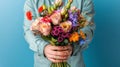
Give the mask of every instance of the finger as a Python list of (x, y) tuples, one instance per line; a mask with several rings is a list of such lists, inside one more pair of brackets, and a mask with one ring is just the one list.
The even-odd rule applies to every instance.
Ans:
[(65, 56), (69, 53), (66, 51), (55, 51), (51, 50), (51, 51), (46, 52), (50, 54), (52, 55), (59, 56)]
[(49, 47), (51, 50), (62, 51), (66, 50), (64, 47), (60, 46), (51, 46)]
[(68, 56), (57, 56), (49, 54), (47, 54), (47, 58), (49, 58), (61, 60), (67, 60), (68, 58)]
[(68, 46), (63, 46), (64, 49), (68, 50), (72, 50), (72, 46), (70, 45), (66, 45)]
[(59, 60), (51, 58), (47, 58), (54, 63), (62, 62), (66, 62), (68, 60)]
[(55, 51), (51, 50), (45, 53), (57, 56), (64, 56), (62, 57), (66, 56), (70, 56), (68, 55), (72, 52), (70, 50), (62, 51)]
[(63, 51), (67, 50), (71, 50), (72, 49), (71, 45), (63, 46), (52, 46), (52, 44), (49, 48), (52, 50)]
[(55, 53), (55, 55), (48, 53), (46, 53), (46, 57), (49, 58), (57, 59), (66, 60), (71, 56), (72, 52), (73, 51), (68, 51), (70, 52), (66, 55), (60, 54), (62, 55), (56, 55)]

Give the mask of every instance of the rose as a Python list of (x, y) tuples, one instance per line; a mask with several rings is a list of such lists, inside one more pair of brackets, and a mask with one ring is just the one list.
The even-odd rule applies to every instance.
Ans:
[(31, 25), (30, 29), (33, 31), (38, 31), (39, 27), (39, 22), (41, 18), (42, 17), (40, 17), (36, 19)]
[(50, 21), (48, 17), (44, 17), (40, 19), (39, 27), (39, 31), (45, 36), (48, 36), (50, 33), (51, 29), (51, 25)]
[(51, 28), (51, 24), (48, 20), (47, 22), (48, 18), (49, 17), (41, 17), (37, 19), (36, 18), (35, 22), (32, 23), (31, 30), (35, 31), (33, 30), (37, 31), (36, 30), (40, 32), (42, 35), (47, 36), (50, 34)]
[(54, 25), (58, 25), (61, 21), (62, 20), (61, 15), (59, 12), (56, 12), (54, 13), (50, 16), (51, 20)]
[(50, 23), (46, 23), (42, 22), (43, 23), (40, 23), (39, 31), (45, 36), (49, 35), (51, 30), (51, 24)]
[(66, 21), (61, 23), (60, 24), (60, 28), (61, 26), (64, 32), (69, 32), (71, 30), (72, 26), (72, 22), (70, 21)]

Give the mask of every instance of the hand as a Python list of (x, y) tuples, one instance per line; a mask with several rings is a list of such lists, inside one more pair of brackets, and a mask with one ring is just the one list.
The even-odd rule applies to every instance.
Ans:
[(49, 60), (55, 63), (60, 62), (66, 62), (68, 58), (69, 58), (72, 53), (72, 46), (71, 45), (63, 46), (57, 46), (47, 45), (44, 50), (44, 53), (45, 55), (48, 59)]

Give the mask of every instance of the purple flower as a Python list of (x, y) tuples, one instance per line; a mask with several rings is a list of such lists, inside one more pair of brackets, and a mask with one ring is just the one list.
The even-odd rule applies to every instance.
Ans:
[(59, 26), (54, 26), (53, 30), (51, 31), (51, 35), (54, 36), (59, 36), (59, 33), (60, 35), (63, 31), (61, 27)]
[(64, 38), (69, 38), (70, 34), (71, 33), (62, 33), (61, 37), (62, 36)]
[(59, 30), (59, 33), (63, 33), (63, 29), (61, 27), (57, 29)]
[(78, 12), (73, 12), (69, 11), (69, 19), (72, 23), (73, 26), (78, 26), (78, 14), (79, 16)]
[(64, 39), (62, 37), (58, 37), (58, 42), (62, 42)]
[(59, 31), (57, 30), (55, 30), (54, 32), (53, 30), (54, 36), (58, 36), (59, 35)]

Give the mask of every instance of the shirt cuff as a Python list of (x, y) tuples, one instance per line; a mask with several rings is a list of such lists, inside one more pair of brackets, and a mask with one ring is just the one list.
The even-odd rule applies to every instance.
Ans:
[(40, 39), (38, 42), (37, 40), (37, 44), (39, 44), (37, 47), (38, 51), (37, 49), (38, 53), (38, 56), (42, 56), (45, 57), (44, 52), (45, 46), (46, 46), (50, 43), (48, 42), (43, 40), (41, 43)]

